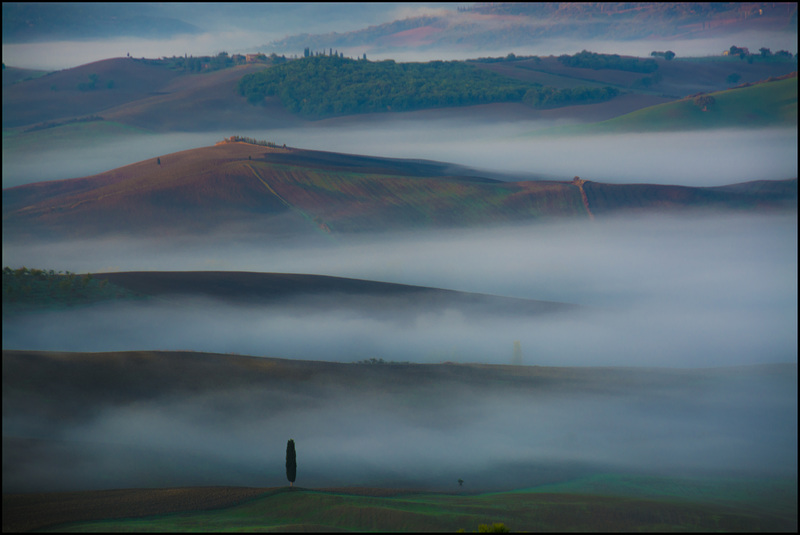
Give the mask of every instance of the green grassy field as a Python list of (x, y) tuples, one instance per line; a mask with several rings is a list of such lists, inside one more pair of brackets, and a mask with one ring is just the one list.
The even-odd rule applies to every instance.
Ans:
[(715, 102), (704, 109), (696, 103), (693, 97), (646, 108), (601, 122), (583, 125), (575, 125), (545, 129), (534, 132), (529, 136), (558, 136), (606, 134), (636, 132), (657, 132), (729, 128), (756, 128), (776, 126), (789, 126), (797, 124), (797, 77), (718, 92), (710, 93)]
[(694, 479), (664, 478), (608, 474), (524, 490), (473, 495), (465, 494), (411, 493), (388, 496), (369, 496), (358, 492), (313, 490), (298, 488), (274, 489), (234, 506), (204, 512), (181, 512), (135, 519), (102, 520), (54, 526), (44, 530), (77, 532), (134, 531), (323, 531), (477, 531), (479, 524), (502, 523), (513, 531), (796, 531), (796, 480)]

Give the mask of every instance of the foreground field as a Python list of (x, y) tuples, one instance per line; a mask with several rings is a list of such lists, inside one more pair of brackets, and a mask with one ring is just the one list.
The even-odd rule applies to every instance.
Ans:
[(480, 494), (420, 492), (369, 488), (336, 489), (207, 487), (203, 488), (139, 489), (66, 493), (3, 495), (3, 531), (113, 532), (118, 531), (374, 531), (475, 531), (480, 524), (502, 523), (513, 531), (796, 531), (796, 480), (646, 478), (605, 474), (561, 484), (510, 492)]

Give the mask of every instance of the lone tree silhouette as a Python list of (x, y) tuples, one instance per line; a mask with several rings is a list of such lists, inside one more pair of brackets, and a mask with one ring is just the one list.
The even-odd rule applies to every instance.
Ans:
[(287, 478), (290, 483), (290, 486), (292, 486), (296, 478), (296, 455), (294, 442), (291, 438), (287, 443), (286, 458), (286, 472)]

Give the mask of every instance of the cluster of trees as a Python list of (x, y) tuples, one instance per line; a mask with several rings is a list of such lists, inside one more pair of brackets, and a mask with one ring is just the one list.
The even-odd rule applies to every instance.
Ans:
[(784, 61), (796, 59), (791, 53), (785, 50), (779, 50), (773, 54), (770, 48), (763, 47), (759, 49), (759, 53), (758, 55), (751, 53), (748, 48), (732, 45), (727, 51), (729, 56), (737, 56), (742, 60), (747, 60), (750, 64), (756, 59), (771, 61)]
[(334, 56), (311, 56), (245, 76), (239, 82), (237, 91), (251, 103), (257, 104), (269, 96), (277, 97), (289, 111), (311, 118), (371, 112), (398, 111), (504, 102), (524, 102), (529, 90), (528, 102), (538, 107), (553, 107), (614, 96), (612, 88), (595, 91), (583, 87), (576, 90), (559, 90), (513, 79), (458, 61), (433, 61), (425, 63), (397, 63), (391, 60), (373, 62)]
[(2, 291), (4, 310), (30, 307), (51, 306), (63, 306), (119, 297), (129, 297), (133, 294), (121, 288), (108, 284), (108, 280), (95, 278), (90, 274), (78, 275), (68, 271), (64, 272), (51, 270), (31, 269), (24, 267), (14, 269), (4, 266), (2, 274)]
[(401, 362), (393, 361), (386, 361), (381, 358), (375, 358), (371, 358), (354, 362), (356, 364), (368, 364), (383, 365), (388, 364), (392, 365), (403, 364), (409, 364), (408, 361)]
[(572, 56), (566, 55), (559, 56), (558, 59), (563, 65), (573, 67), (597, 69), (609, 69), (636, 72), (648, 73), (653, 72), (658, 69), (658, 65), (656, 61), (652, 59), (642, 59), (630, 57), (623, 57), (616, 54), (603, 54), (595, 53), (584, 50)]
[(528, 90), (523, 97), (522, 102), (536, 109), (549, 109), (571, 105), (585, 104), (601, 102), (609, 100), (619, 95), (620, 91), (615, 88), (607, 86), (603, 87), (588, 87), (582, 86), (573, 88), (559, 89), (552, 87), (540, 86)]
[[(270, 141), (262, 140), (258, 140), (254, 138), (243, 136), (234, 135), (229, 137), (226, 141), (235, 142), (242, 142), (250, 144), (268, 147), (275, 148), (281, 147), (281, 145)], [(285, 144), (282, 146), (285, 147)]]
[(467, 62), (486, 63), (491, 63), (506, 62), (526, 60), (533, 60), (537, 63), (541, 62), (541, 57), (533, 55), (527, 56), (518, 56), (513, 53), (509, 53), (507, 56), (495, 57), (483, 57), (475, 59), (470, 59), (466, 60)]
[[(175, 56), (167, 58), (155, 59), (134, 59), (137, 61), (152, 65), (166, 66), (171, 69), (176, 70), (196, 73), (203, 72), (211, 72), (247, 63), (246, 56), (239, 54), (230, 55), (224, 51), (215, 56)], [(273, 53), (268, 56), (265, 54), (257, 54), (257, 61), (262, 63), (275, 65), (285, 63), (288, 61), (286, 57)]]
[(660, 51), (655, 51), (651, 52), (651, 56), (654, 57), (662, 57), (668, 61), (670, 61), (674, 58), (676, 54), (672, 51), (668, 50), (664, 52)]
[[(326, 55), (324, 51), (312, 51), (309, 46), (304, 49), (304, 58), (319, 56), (324, 56)], [(329, 56), (343, 58), (344, 54), (339, 52), (337, 49), (335, 52), (333, 48), (329, 48), (328, 55)], [(364, 54), (363, 59), (366, 59), (366, 54)]]
[(697, 95), (693, 100), (694, 104), (698, 107), (703, 111), (708, 111), (715, 103), (715, 98), (709, 95)]

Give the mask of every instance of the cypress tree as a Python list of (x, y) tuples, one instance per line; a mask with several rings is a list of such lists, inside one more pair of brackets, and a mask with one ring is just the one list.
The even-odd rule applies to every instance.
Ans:
[(296, 462), (296, 455), (294, 442), (291, 438), (287, 443), (286, 456), (286, 474), (291, 486), (292, 486), (296, 478), (296, 471), (297, 467)]

